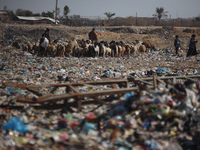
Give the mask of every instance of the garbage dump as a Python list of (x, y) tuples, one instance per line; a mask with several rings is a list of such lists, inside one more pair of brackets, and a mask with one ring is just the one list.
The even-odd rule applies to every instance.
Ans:
[(184, 150), (188, 149), (193, 150), (200, 148), (200, 112), (199, 108), (200, 92), (200, 68), (199, 63), (200, 59), (199, 55), (188, 58), (183, 54), (178, 57), (174, 55), (174, 49), (151, 50), (145, 53), (136, 56), (124, 57), (41, 57), (14, 47), (9, 43), (1, 44), (0, 58), (0, 149), (75, 149), (124, 150), (140, 150), (144, 149), (155, 150), (167, 150), (171, 149)]

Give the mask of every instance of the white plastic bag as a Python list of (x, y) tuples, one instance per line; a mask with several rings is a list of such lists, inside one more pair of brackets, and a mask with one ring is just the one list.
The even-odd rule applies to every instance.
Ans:
[(48, 46), (49, 42), (49, 40), (45, 37), (44, 41), (41, 43), (41, 46), (45, 48)]

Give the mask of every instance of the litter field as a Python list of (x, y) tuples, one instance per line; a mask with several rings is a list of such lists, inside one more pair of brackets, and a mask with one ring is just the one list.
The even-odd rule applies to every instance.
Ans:
[(185, 57), (186, 50), (181, 50), (179, 57), (174, 55), (175, 50), (173, 48), (156, 50), (130, 57), (98, 57), (94, 58), (90, 57), (39, 57), (12, 47), (11, 45), (2, 45), (0, 52), (0, 149), (71, 149), (76, 150), (80, 149), (119, 150), (129, 150), (156, 149), (160, 150), (177, 149), (198, 149), (200, 138), (200, 113), (199, 109), (200, 89), (200, 59), (199, 55), (189, 57)]

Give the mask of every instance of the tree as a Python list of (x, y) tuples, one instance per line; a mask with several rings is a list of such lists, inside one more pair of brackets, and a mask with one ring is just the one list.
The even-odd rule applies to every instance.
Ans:
[(41, 16), (40, 13), (36, 13), (34, 14), (32, 15), (34, 16)]
[(25, 10), (24, 12), (25, 16), (33, 16), (33, 12), (29, 10)]
[[(57, 16), (61, 15), (60, 14), (60, 8), (57, 7)], [(54, 9), (53, 13), (56, 15), (56, 11)]]
[(57, 8), (57, 14), (59, 17), (60, 13), (60, 8)]
[(16, 16), (23, 16), (23, 13), (22, 15), (23, 11), (23, 10), (18, 8), (15, 13)]
[(7, 12), (9, 16), (11, 19), (12, 20), (17, 20), (17, 18), (13, 11), (11, 10), (7, 10)]
[(63, 14), (66, 19), (70, 11), (69, 7), (66, 5), (64, 8)]
[(115, 17), (115, 13), (108, 12), (110, 13), (106, 12), (104, 13), (107, 17), (109, 21), (114, 15)]
[(7, 5), (5, 5), (3, 9), (4, 10), (8, 10)]
[(195, 17), (196, 21), (200, 21), (200, 15), (199, 13), (198, 17)]
[(73, 15), (69, 17), (71, 18), (69, 19), (78, 19), (79, 20), (81, 18), (80, 15)]
[(156, 14), (153, 14), (153, 16), (159, 19), (159, 20), (164, 17), (165, 18), (166, 18), (169, 16), (165, 13), (168, 13), (168, 11), (165, 12), (163, 7), (157, 7), (156, 10)]
[(29, 10), (17, 9), (15, 15), (18, 16), (33, 16), (33, 12)]
[(196, 17), (196, 21), (200, 21), (200, 17)]
[(54, 18), (54, 12), (49, 12), (51, 11), (45, 12), (43, 11), (41, 15), (44, 17), (47, 17)]
[(17, 18), (13, 11), (8, 9), (7, 5), (6, 4), (3, 8), (3, 10), (5, 10), (6, 11), (8, 15), (11, 20), (16, 20)]

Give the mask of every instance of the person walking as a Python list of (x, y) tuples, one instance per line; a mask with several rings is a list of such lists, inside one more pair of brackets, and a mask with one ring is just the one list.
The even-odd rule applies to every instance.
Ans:
[(189, 49), (187, 53), (187, 57), (194, 55), (197, 55), (196, 47), (196, 43), (199, 41), (195, 40), (196, 35), (194, 34), (193, 34), (190, 39), (189, 45)]
[(89, 40), (93, 41), (91, 42), (93, 43), (98, 41), (96, 31), (95, 33), (95, 28), (93, 28), (92, 31), (89, 32), (88, 37), (89, 35)]
[(175, 51), (176, 49), (176, 55), (178, 55), (178, 50), (179, 50), (181, 46), (181, 42), (178, 35), (176, 35), (176, 37), (174, 41)]

